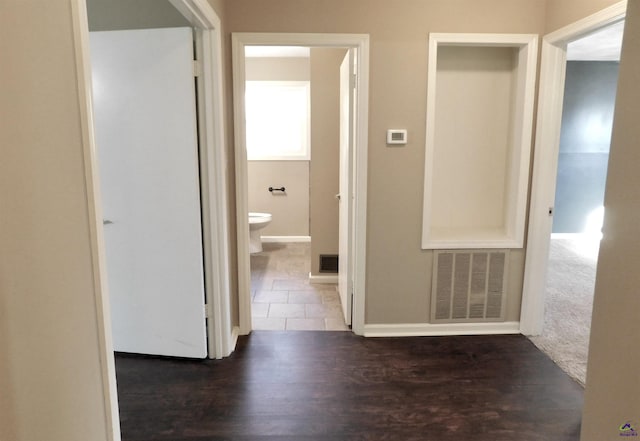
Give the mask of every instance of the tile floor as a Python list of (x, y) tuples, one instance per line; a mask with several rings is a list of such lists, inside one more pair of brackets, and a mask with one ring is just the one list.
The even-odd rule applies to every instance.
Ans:
[(343, 318), (337, 287), (332, 284), (311, 284), (308, 279), (310, 268), (310, 243), (264, 243), (263, 252), (251, 254), (252, 321), (254, 330), (290, 330), (294, 331), (311, 330), (343, 331), (348, 330)]

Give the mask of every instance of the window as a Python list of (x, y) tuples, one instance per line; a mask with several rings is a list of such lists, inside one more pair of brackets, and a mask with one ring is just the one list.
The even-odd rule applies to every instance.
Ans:
[(245, 95), (246, 127), (246, 136), (247, 156), (248, 160), (310, 160), (310, 122), (309, 99), (310, 83), (306, 81), (247, 81)]

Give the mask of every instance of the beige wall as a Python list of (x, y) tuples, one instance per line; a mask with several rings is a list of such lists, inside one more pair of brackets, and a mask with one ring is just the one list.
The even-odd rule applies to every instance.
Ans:
[(618, 2), (620, 0), (547, 0), (546, 30), (545, 34), (551, 32), (575, 22), (599, 11)]
[[(261, 230), (261, 236), (309, 236), (309, 161), (248, 161), (248, 207), (250, 212), (266, 212), (272, 214), (272, 221), (268, 226)], [(285, 186), (286, 193), (267, 191), (270, 186), (277, 187)]]
[(506, 232), (509, 208), (507, 195), (510, 187), (517, 183), (508, 182), (510, 162), (512, 113), (514, 109), (512, 94), (516, 77), (514, 66), (517, 52), (512, 48), (445, 47), (438, 49), (438, 63), (436, 101), (433, 183), (431, 210), (431, 223), (434, 237), (437, 231), (448, 232), (452, 229), (469, 233), (497, 230)]
[(582, 441), (605, 441), (621, 439), (617, 428), (627, 421), (633, 422), (636, 430), (640, 430), (640, 354), (638, 350), (640, 331), (638, 316), (640, 309), (640, 296), (637, 291), (640, 284), (640, 274), (637, 270), (640, 257), (640, 178), (638, 171), (640, 152), (638, 148), (640, 107), (640, 4), (633, 0), (629, 2), (620, 67), (617, 97), (604, 205), (606, 209), (603, 233), (598, 262), (591, 332), (582, 434)]
[(107, 441), (109, 426), (101, 377), (104, 366), (112, 355), (100, 352), (96, 299), (95, 274), (92, 265), (92, 251), (97, 244), (90, 239), (90, 214), (92, 210), (85, 188), (85, 163), (77, 82), (71, 9), (74, 0), (54, 0), (45, 2), (2, 2), (0, 9), (0, 57), (3, 67), (0, 71), (0, 207), (0, 341), (2, 389), (0, 401), (0, 439), (10, 441)]
[(250, 57), (245, 58), (245, 71), (246, 79), (250, 81), (308, 81), (310, 74), (310, 62), (309, 58), (295, 57), (268, 57), (264, 58)]
[(133, 29), (191, 26), (187, 20), (166, 0), (87, 0), (87, 4), (89, 27), (90, 31), (99, 31)]
[[(248, 207), (250, 212), (264, 212), (271, 213), (273, 217), (271, 223), (260, 232), (262, 236), (309, 236), (309, 161), (248, 161)], [(246, 79), (250, 81), (306, 81), (310, 80), (309, 71), (309, 58), (285, 57), (250, 58), (245, 59), (245, 71)], [(283, 186), (287, 189), (286, 193), (267, 191), (270, 186), (277, 187)]]
[[(398, 2), (383, 0), (329, 0), (322, 2), (310, 0), (234, 0), (226, 4), (227, 30), (231, 32), (295, 32), (368, 33), (371, 40), (369, 132), (369, 149), (366, 314), (366, 323), (426, 323), (429, 317), (432, 253), (420, 250), (421, 237), (425, 139), (427, 56), (428, 32), (544, 33), (546, 2), (542, 0), (488, 0), (480, 2), (464, 0), (413, 0)], [(518, 320), (522, 284), (523, 250), (512, 252), (508, 320)], [(386, 148), (385, 135), (387, 128), (407, 128), (410, 142), (403, 148)]]
[(339, 205), (335, 195), (339, 193), (339, 129), (340, 65), (346, 53), (345, 49), (312, 48), (311, 53), (311, 153), (312, 157), (310, 173), (310, 210), (311, 250), (311, 274), (319, 275), (319, 254), (338, 254), (339, 229), (338, 225)]
[[(17, 429), (17, 417), (14, 406), (16, 399), (14, 391), (14, 382), (11, 371), (15, 367), (8, 363), (0, 363), (0, 390), (3, 391), (0, 395), (0, 439), (14, 440), (18, 440)], [(13, 339), (9, 332), (9, 305), (6, 296), (1, 294), (4, 289), (0, 280), (0, 349), (5, 353), (5, 357), (9, 356), (9, 351), (13, 344)], [(2, 256), (0, 262), (3, 262), (6, 257)]]
[(217, 14), (221, 20), (223, 24), (223, 28), (224, 27), (225, 15), (225, 0), (207, 0)]

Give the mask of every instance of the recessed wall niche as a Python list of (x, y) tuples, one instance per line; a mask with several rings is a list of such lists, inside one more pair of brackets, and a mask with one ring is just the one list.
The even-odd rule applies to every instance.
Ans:
[(427, 103), (426, 146), (422, 249), (522, 248), (523, 244), (530, 156), (538, 35), (508, 34), (430, 34)]

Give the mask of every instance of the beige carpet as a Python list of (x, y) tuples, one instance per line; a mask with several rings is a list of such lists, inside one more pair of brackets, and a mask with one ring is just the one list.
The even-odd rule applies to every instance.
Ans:
[(552, 238), (551, 242), (545, 305), (545, 321), (542, 335), (530, 338), (536, 346), (548, 355), (560, 367), (583, 386), (586, 378), (586, 368), (597, 259), (599, 241), (578, 236), (572, 237)]

